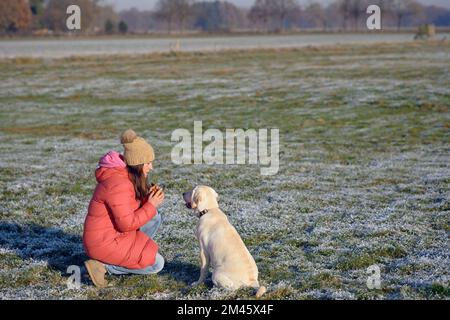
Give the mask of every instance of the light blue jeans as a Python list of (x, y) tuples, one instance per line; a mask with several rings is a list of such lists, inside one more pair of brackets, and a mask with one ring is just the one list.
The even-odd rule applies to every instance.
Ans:
[[(155, 258), (155, 262), (153, 265), (146, 267), (142, 269), (131, 269), (119, 266), (105, 264), (106, 269), (109, 274), (115, 275), (134, 274), (143, 275), (154, 274), (159, 272), (163, 269), (164, 265), (164, 259), (158, 252)], [(162, 222), (162, 218), (158, 211), (154, 218), (139, 229), (151, 238), (153, 238), (156, 233)]]

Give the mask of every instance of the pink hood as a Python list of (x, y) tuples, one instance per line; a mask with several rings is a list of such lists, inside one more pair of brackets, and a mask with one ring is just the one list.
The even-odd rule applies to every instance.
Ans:
[(99, 168), (124, 168), (126, 167), (126, 163), (124, 161), (123, 156), (119, 153), (115, 151), (109, 151), (109, 152), (100, 158), (98, 165)]

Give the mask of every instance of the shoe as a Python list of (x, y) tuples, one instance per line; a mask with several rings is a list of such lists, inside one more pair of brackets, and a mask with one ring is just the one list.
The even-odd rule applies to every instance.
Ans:
[(99, 288), (104, 288), (108, 286), (108, 284), (106, 280), (105, 279), (106, 269), (103, 263), (100, 262), (96, 260), (91, 259), (84, 262), (85, 265), (91, 279), (95, 286)]

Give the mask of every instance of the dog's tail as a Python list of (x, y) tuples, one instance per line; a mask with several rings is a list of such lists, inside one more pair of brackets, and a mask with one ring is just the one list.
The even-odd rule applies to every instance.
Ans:
[(257, 297), (255, 298), (260, 298), (262, 295), (266, 293), (266, 291), (267, 291), (265, 286), (260, 286), (257, 291), (255, 296)]
[(256, 298), (259, 298), (266, 293), (267, 290), (265, 286), (260, 286), (258, 281), (255, 281), (252, 287), (257, 290), (256, 294)]

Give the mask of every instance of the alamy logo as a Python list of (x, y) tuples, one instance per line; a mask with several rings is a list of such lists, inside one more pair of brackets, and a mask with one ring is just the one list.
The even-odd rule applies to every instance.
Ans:
[(366, 22), (367, 28), (370, 30), (380, 30), (381, 28), (381, 10), (379, 6), (377, 5), (370, 5), (367, 9), (367, 14), (371, 14), (368, 18)]
[(378, 265), (372, 265), (367, 268), (366, 273), (369, 274), (366, 284), (367, 284), (368, 289), (381, 289), (381, 271)]
[[(261, 175), (273, 175), (277, 173), (279, 169), (279, 129), (246, 129), (226, 129), (224, 133), (217, 129), (209, 129), (203, 132), (202, 121), (194, 121), (194, 132), (193, 137), (187, 129), (177, 129), (172, 132), (171, 141), (178, 142), (173, 148), (171, 154), (171, 159), (174, 164), (231, 164), (259, 164), (266, 167), (260, 167)], [(203, 148), (203, 142), (210, 142), (210, 143)], [(270, 131), (270, 145), (268, 140)]]
[(70, 265), (67, 269), (67, 274), (71, 274), (66, 283), (68, 289), (74, 289), (79, 290), (81, 287), (81, 271), (79, 266), (75, 265)]
[(68, 30), (81, 30), (81, 10), (79, 6), (77, 5), (70, 5), (69, 7), (68, 5), (66, 12), (69, 16), (66, 21), (66, 26)]

